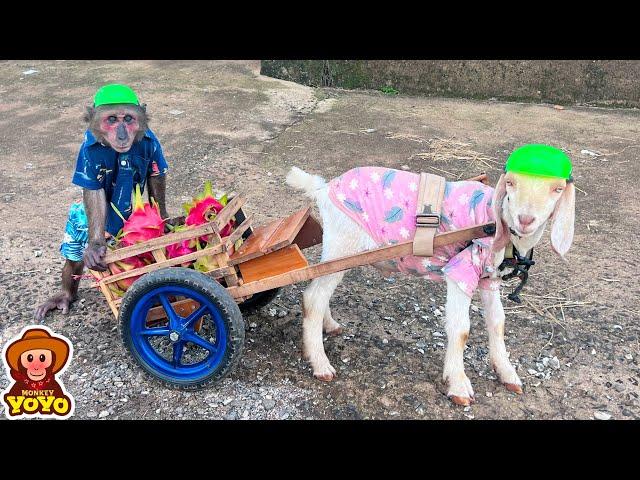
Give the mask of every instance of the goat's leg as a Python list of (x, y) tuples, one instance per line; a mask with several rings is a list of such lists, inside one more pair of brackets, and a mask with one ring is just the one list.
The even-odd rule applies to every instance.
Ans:
[(474, 400), (474, 393), (470, 382), (464, 371), (463, 353), (468, 339), (470, 325), (469, 310), (471, 300), (454, 281), (447, 279), (447, 293), (445, 327), (448, 342), (445, 359), (443, 378), (448, 384), (448, 396), (455, 403), (459, 405), (470, 405)]
[[(344, 272), (337, 273), (314, 279), (303, 294), (303, 351), (305, 358), (311, 363), (314, 377), (324, 381), (331, 381), (336, 374), (336, 371), (329, 361), (324, 350), (322, 331), (323, 323), (329, 310), (329, 301), (335, 289), (342, 279)], [(330, 319), (336, 324), (338, 323)]]
[(484, 308), (485, 324), (488, 332), (490, 359), (494, 369), (502, 383), (504, 383), (508, 390), (520, 394), (522, 393), (522, 383), (513, 366), (509, 360), (504, 342), (504, 328), (505, 316), (502, 303), (499, 295), (499, 291), (495, 290), (480, 290), (480, 294)]
[(342, 326), (337, 322), (333, 318), (331, 312), (330, 306), (327, 306), (323, 319), (323, 329), (326, 334), (331, 336), (335, 336), (340, 335), (343, 331)]

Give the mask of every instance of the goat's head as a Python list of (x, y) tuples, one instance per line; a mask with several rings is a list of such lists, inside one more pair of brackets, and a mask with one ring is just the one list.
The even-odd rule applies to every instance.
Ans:
[(507, 163), (507, 172), (501, 175), (495, 190), (493, 204), (496, 221), (496, 233), (494, 241), (494, 250), (504, 248), (509, 241), (512, 231), (520, 238), (539, 237), (547, 221), (551, 219), (553, 223), (551, 230), (551, 244), (554, 251), (563, 258), (572, 244), (574, 229), (575, 201), (575, 188), (572, 181), (558, 176), (545, 176), (514, 171), (510, 171)]

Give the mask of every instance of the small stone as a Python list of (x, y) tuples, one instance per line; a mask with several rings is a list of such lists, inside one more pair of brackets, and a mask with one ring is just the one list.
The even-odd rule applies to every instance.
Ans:
[(35, 257), (41, 257), (42, 253), (42, 251), (40, 250), (35, 250), (34, 253)]
[(410, 167), (407, 165), (402, 165), (401, 168), (403, 170), (410, 170)]
[(467, 407), (464, 407), (463, 411), (466, 412), (467, 412), (471, 411), (471, 407), (469, 406), (465, 406)]
[(276, 316), (277, 314), (277, 309), (273, 308), (270, 308), (268, 311), (269, 315), (272, 317)]
[(94, 418), (98, 416), (98, 413), (94, 411), (91, 411), (87, 412), (87, 417), (90, 418)]
[(438, 309), (436, 308), (433, 313), (436, 316), (441, 316), (442, 314), (442, 312)]
[(257, 323), (253, 322), (251, 322), (249, 326), (251, 327), (249, 328), (255, 328), (257, 327)]
[(238, 418), (238, 414), (235, 409), (233, 410), (232, 410), (223, 418), (226, 420), (237, 420)]
[(365, 129), (364, 132), (367, 133), (372, 133), (376, 131), (376, 129), (370, 128), (369, 129)]
[(101, 418), (107, 417), (110, 413), (109, 411), (105, 410), (104, 410), (99, 413), (98, 417)]
[(557, 357), (550, 358), (548, 363), (551, 368), (556, 369), (554, 370), (560, 369), (560, 363)]
[(611, 417), (611, 415), (605, 412), (597, 411), (594, 413), (594, 417), (599, 420), (609, 420)]
[(625, 386), (621, 384), (617, 383), (612, 387), (618, 392), (623, 392), (625, 390)]
[(632, 354), (626, 354), (625, 357), (625, 359), (629, 360), (633, 360), (633, 358)]
[(267, 399), (263, 400), (263, 405), (266, 410), (270, 410), (274, 408), (276, 404), (276, 403), (274, 400), (270, 399)]
[(183, 113), (184, 113), (184, 111), (176, 110), (170, 110), (168, 113), (175, 116), (179, 115)]
[(227, 405), (233, 401), (233, 398), (228, 398), (223, 401), (223, 405)]
[(388, 344), (389, 340), (388, 342), (388, 338), (387, 340), (386, 338), (382, 340), (383, 345), (384, 344)]
[(493, 396), (492, 392), (486, 392), (486, 396), (488, 397), (492, 397)]
[(531, 375), (536, 375), (538, 372), (535, 370), (530, 368), (526, 371)]
[(475, 312), (478, 312), (479, 311), (479, 307), (478, 307), (475, 305), (471, 305), (471, 310)]
[(47, 274), (51, 273), (51, 269), (49, 268), (48, 267), (45, 271), (46, 275)]
[(346, 358), (341, 359), (342, 362), (346, 364), (351, 360), (348, 357)]

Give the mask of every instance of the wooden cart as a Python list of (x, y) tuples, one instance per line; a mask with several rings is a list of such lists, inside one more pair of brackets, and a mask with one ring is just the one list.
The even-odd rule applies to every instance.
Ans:
[[(142, 368), (169, 387), (188, 389), (200, 388), (219, 381), (232, 369), (239, 359), (243, 348), (245, 331), (242, 311), (252, 310), (271, 301), (280, 287), (356, 267), (412, 254), (412, 242), (408, 241), (316, 264), (311, 265), (301, 251), (322, 242), (322, 229), (308, 206), (287, 217), (253, 229), (251, 216), (246, 216), (242, 209), (246, 199), (244, 195), (235, 195), (211, 222), (134, 245), (108, 252), (105, 261), (109, 264), (134, 256), (150, 252), (154, 259), (152, 264), (115, 274), (91, 271), (96, 280), (93, 286), (100, 288), (119, 323), (122, 341)], [(485, 224), (468, 229), (443, 233), (435, 237), (434, 248), (446, 244), (486, 236), (494, 224)], [(178, 242), (208, 236), (209, 247), (175, 258), (167, 259), (163, 248)], [(215, 259), (216, 267), (205, 272), (179, 266), (205, 256)], [(122, 298), (117, 297), (110, 288), (111, 284), (138, 276)], [(238, 225), (228, 237), (220, 237), (220, 231), (234, 217)], [(486, 183), (486, 174), (470, 179)], [(243, 242), (239, 248), (234, 247), (241, 238)]]

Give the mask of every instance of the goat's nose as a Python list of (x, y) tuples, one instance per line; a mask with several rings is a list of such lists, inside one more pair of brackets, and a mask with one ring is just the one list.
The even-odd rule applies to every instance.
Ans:
[(536, 217), (529, 215), (518, 215), (518, 219), (521, 225), (523, 226), (527, 226), (531, 225), (534, 221)]

